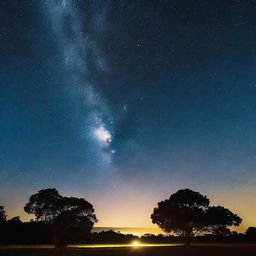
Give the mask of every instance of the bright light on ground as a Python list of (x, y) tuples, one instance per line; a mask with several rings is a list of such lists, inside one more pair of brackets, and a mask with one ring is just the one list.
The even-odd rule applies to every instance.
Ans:
[(179, 246), (183, 245), (182, 243), (178, 244), (149, 244), (141, 243), (138, 241), (134, 241), (128, 244), (88, 244), (80, 245), (82, 244), (76, 245), (68, 245), (69, 248), (130, 248), (134, 248), (151, 247), (162, 247), (162, 246), (166, 247), (175, 246)]
[(131, 245), (135, 247), (137, 247), (141, 245), (138, 241), (133, 241)]

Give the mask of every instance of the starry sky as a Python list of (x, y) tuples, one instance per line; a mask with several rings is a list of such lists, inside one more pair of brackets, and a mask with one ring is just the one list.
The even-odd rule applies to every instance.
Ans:
[(240, 215), (244, 220), (241, 231), (250, 225), (256, 225), (255, 187), (256, 173), (256, 2), (251, 0), (242, 1), (236, 0), (219, 1), (201, 0), (141, 0), (137, 1), (119, 0), (0, 0), (0, 204), (5, 205), (9, 217), (20, 215), (25, 220), (31, 219), (22, 210), (30, 195), (43, 188), (56, 187), (61, 194), (84, 197), (94, 205), (99, 222), (97, 226), (140, 227), (152, 226), (150, 216), (157, 202), (168, 197), (178, 189), (188, 187), (207, 195), (213, 204), (219, 204), (229, 208)]

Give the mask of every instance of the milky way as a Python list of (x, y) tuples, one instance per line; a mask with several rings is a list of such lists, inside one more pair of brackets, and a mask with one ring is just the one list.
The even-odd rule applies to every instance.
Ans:
[(115, 151), (111, 149), (111, 145), (113, 134), (113, 120), (110, 111), (101, 94), (94, 86), (93, 82), (89, 81), (88, 74), (90, 67), (89, 58), (98, 69), (104, 69), (104, 57), (101, 56), (100, 50), (89, 34), (84, 29), (82, 24), (88, 22), (86, 15), (86, 9), (81, 18), (78, 8), (79, 1), (65, 0), (45, 0), (42, 7), (45, 9), (45, 17), (50, 20), (54, 34), (56, 36), (59, 48), (63, 55), (63, 63), (60, 63), (59, 68), (64, 68), (68, 75), (67, 88), (67, 92), (72, 97), (83, 98), (83, 104), (85, 108), (84, 119), (85, 127), (83, 132), (90, 138), (91, 138), (98, 149), (99, 156), (103, 163), (111, 163), (112, 157)]

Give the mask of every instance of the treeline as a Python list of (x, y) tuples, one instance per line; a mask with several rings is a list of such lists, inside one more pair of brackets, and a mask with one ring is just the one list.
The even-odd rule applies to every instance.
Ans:
[(51, 188), (41, 190), (30, 197), (28, 202), (24, 207), (25, 212), (32, 214), (36, 217), (29, 222), (22, 222), (18, 216), (8, 220), (4, 207), (0, 205), (0, 244), (53, 244), (57, 247), (63, 247), (69, 244), (125, 243), (129, 243), (134, 240), (138, 240), (143, 243), (173, 243), (184, 242), (189, 246), (191, 241), (198, 242), (256, 242), (256, 227), (249, 227), (244, 234), (233, 232), (228, 228), (232, 226), (237, 226), (243, 221), (240, 217), (229, 210), (221, 206), (209, 206), (210, 200), (198, 192), (187, 189), (180, 190), (170, 196), (170, 198), (158, 203), (151, 216), (152, 222), (158, 225), (162, 230), (166, 232), (166, 235), (157, 235), (147, 234), (139, 238), (131, 234), (124, 234), (112, 231), (105, 231), (97, 233), (90, 232), (97, 221), (94, 208), (92, 204), (82, 198), (68, 197), (61, 196), (55, 188)]
[[(22, 244), (26, 245), (55, 244), (52, 236), (53, 230), (51, 225), (45, 223), (31, 222), (27, 222), (15, 223), (7, 222), (0, 225), (0, 245)], [(146, 234), (140, 237), (132, 234), (125, 234), (111, 230), (105, 231), (85, 234), (79, 238), (69, 240), (69, 244), (129, 244), (136, 240), (142, 243), (181, 243), (183, 242), (183, 238), (172, 235), (166, 235), (158, 234), (160, 235)], [(207, 234), (194, 237), (192, 241), (196, 243), (207, 243), (211, 242), (226, 243), (233, 243), (256, 242), (256, 227), (251, 227), (244, 233), (231, 232), (228, 236)], [(254, 228), (253, 232), (249, 231)]]
[(84, 240), (88, 236), (97, 220), (93, 206), (89, 202), (82, 198), (70, 197), (65, 197), (59, 194), (59, 192), (54, 188), (50, 188), (48, 189), (44, 189), (33, 195), (29, 198), (29, 202), (24, 207), (24, 211), (29, 214), (33, 214), (35, 216), (35, 220), (27, 223), (22, 223), (18, 217), (6, 221), (6, 214), (3, 205), (0, 209), (0, 241), (5, 244), (16, 243), (35, 244), (48, 243), (53, 243), (56, 248), (65, 246), (70, 243), (76, 243)]

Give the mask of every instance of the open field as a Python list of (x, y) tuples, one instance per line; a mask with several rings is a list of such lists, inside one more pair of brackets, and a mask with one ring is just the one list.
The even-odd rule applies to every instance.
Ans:
[(1, 247), (0, 252), (0, 256), (158, 256), (156, 255), (163, 256), (171, 255), (178, 256), (198, 256), (202, 255), (209, 256), (223, 256), (221, 255), (230, 256), (256, 256), (256, 244), (227, 245), (223, 245), (217, 244), (213, 245), (207, 244), (201, 245), (197, 244), (189, 248), (182, 246), (159, 246), (137, 247), (112, 247), (78, 248), (72, 247), (61, 250), (56, 250), (47, 246), (43, 247), (17, 247), (13, 246), (7, 247)]

